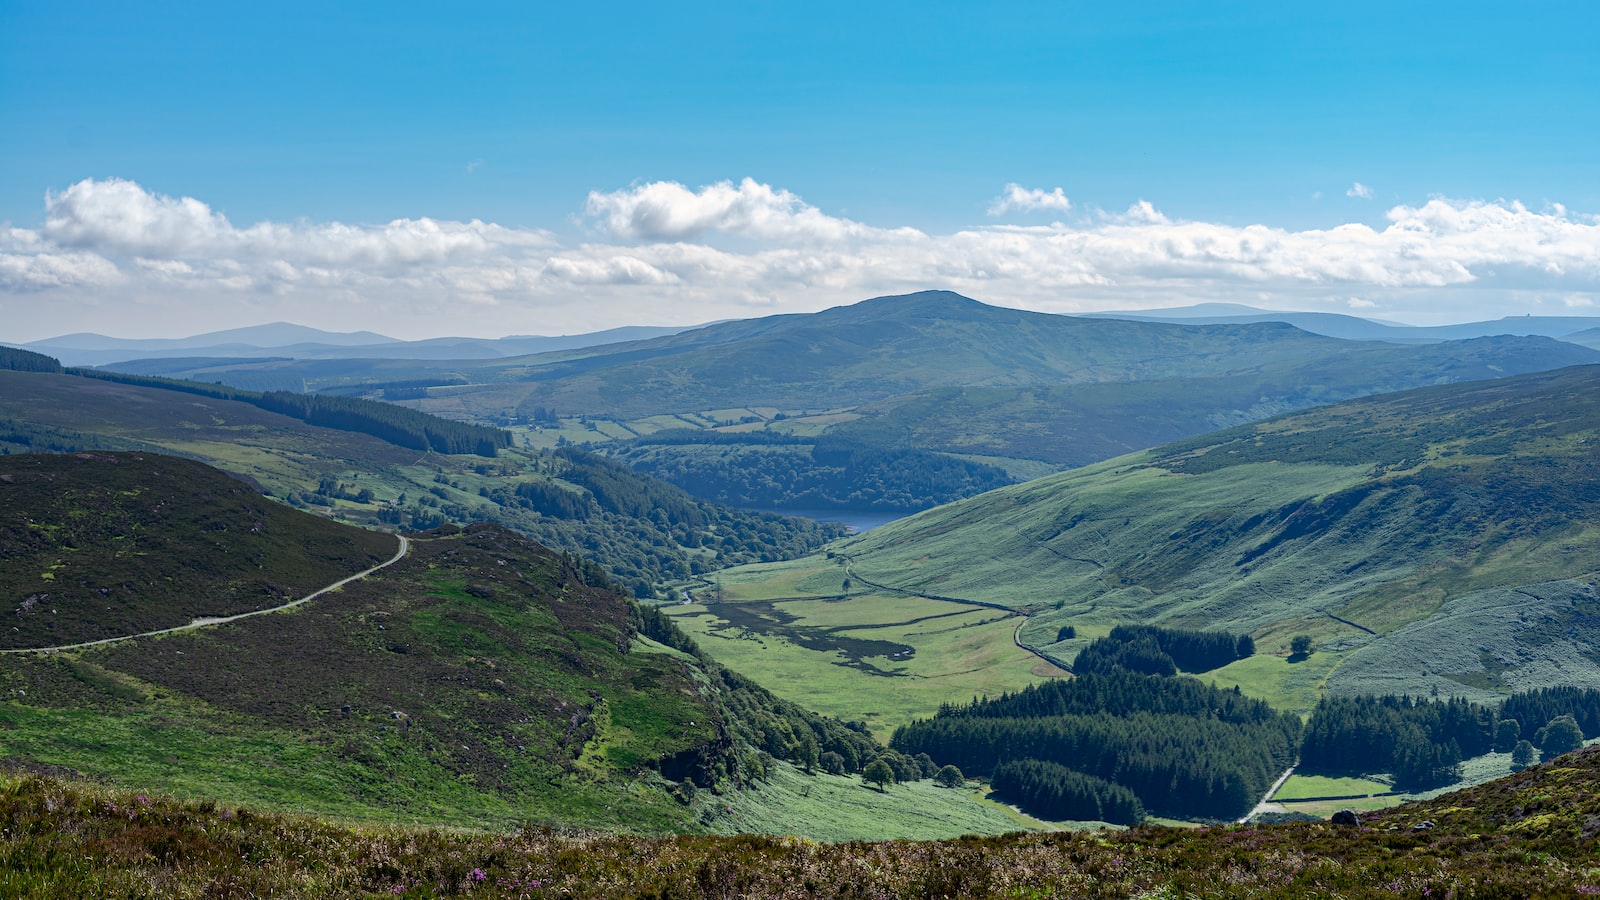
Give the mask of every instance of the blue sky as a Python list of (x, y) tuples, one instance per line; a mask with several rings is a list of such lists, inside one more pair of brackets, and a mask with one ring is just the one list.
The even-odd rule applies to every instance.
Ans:
[[(175, 314), (198, 330), (286, 318), (342, 331), (385, 319), (401, 335), (570, 331), (814, 309), (891, 290), (949, 286), (991, 302), (1061, 311), (1231, 300), (1265, 306), (1327, 309), (1420, 322), (1581, 311), (1599, 295), (1600, 14), (1592, 3), (1141, 3), (483, 4), (460, 8), (415, 4), (32, 3), (0, 0), (0, 264), (0, 307), (21, 341), (73, 330), (170, 335)], [(1497, 257), (1491, 238), (1510, 229), (1518, 235)], [(1412, 232), (1431, 236), (1418, 268)]]

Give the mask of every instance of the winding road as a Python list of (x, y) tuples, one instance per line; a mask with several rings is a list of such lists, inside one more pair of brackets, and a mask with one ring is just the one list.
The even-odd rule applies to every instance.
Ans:
[(1290, 766), (1266, 792), (1261, 801), (1245, 816), (1237, 820), (1237, 824), (1244, 824), (1257, 815), (1268, 811), (1281, 811), (1281, 806), (1275, 810), (1271, 808), (1271, 799), (1293, 774), (1297, 766)]
[(296, 607), (352, 582), (366, 577), (401, 560), (409, 551), (410, 541), (402, 535), (396, 535), (400, 544), (395, 555), (386, 561), (323, 587), (303, 597), (278, 606), (224, 617), (208, 617), (198, 618), (184, 625), (129, 635), (71, 644), (32, 648), (0, 649), (0, 653), (43, 653), (84, 648), (109, 644), (140, 638), (168, 634), (229, 623), (253, 616), (282, 611)]

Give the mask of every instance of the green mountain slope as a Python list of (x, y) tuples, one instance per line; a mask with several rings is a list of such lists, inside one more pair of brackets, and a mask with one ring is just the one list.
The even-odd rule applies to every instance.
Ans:
[(832, 437), (880, 446), (913, 447), (955, 453), (1040, 460), (1063, 466), (1080, 466), (1149, 447), (1288, 412), (1359, 397), (1431, 385), (1490, 379), (1598, 361), (1582, 349), (1544, 338), (1492, 337), (1410, 347), (1358, 344), (1330, 356), (1272, 360), (1223, 374), (1138, 381), (1064, 384), (1029, 387), (960, 387), (929, 391), (865, 405), (858, 410), (864, 417), (830, 429)]
[[(1217, 671), (1218, 683), (1238, 681), (1276, 699), (1283, 684), (1300, 679), (1303, 693), (1291, 706), (1302, 709), (1320, 690), (1387, 690), (1480, 696), (1545, 684), (1559, 668), (1561, 682), (1600, 685), (1600, 628), (1593, 577), (1600, 559), (1600, 368), (1582, 367), (1494, 381), (1430, 388), (1350, 402), (1231, 429), (996, 491), (910, 517), (834, 545), (835, 569), (870, 587), (1026, 609), (1036, 613), (1019, 637), (1067, 660), (1082, 643), (1057, 641), (1060, 626), (1150, 622), (1252, 633), (1262, 650), (1286, 653), (1291, 635), (1308, 634), (1318, 650), (1308, 663), (1261, 656)], [(757, 596), (762, 570), (734, 571), (723, 577)], [(814, 579), (821, 590), (837, 592), (837, 576)], [(774, 585), (788, 584), (784, 570), (773, 571)]]
[(656, 583), (739, 561), (782, 558), (816, 548), (842, 530), (801, 520), (764, 516), (713, 506), (668, 485), (580, 451), (553, 453), (503, 449), (495, 459), (414, 451), (361, 433), (318, 426), (232, 400), (61, 374), (0, 370), (0, 451), (144, 450), (189, 456), (226, 470), (280, 499), (354, 523), (389, 527), (427, 528), (447, 522), (497, 521), (550, 545), (595, 559), (633, 590), (647, 594)]
[(627, 417), (748, 405), (815, 408), (847, 406), (940, 386), (1014, 385), (1151, 379), (1222, 372), (1272, 361), (1327, 354), (1339, 343), (1285, 326), (1150, 327), (1143, 323), (1082, 319), (993, 307), (947, 292), (927, 292), (903, 297), (885, 297), (772, 323), (767, 332), (729, 342), (721, 325), (664, 339), (647, 348), (654, 356), (639, 360), (643, 347), (613, 363), (602, 357), (545, 370), (529, 366), (518, 377), (541, 383), (525, 402)]
[[(1597, 360), (1589, 350), (1546, 339), (1499, 339), (1493, 359), (1473, 360), (1482, 350), (1463, 349), (1457, 344), (1421, 348), (1326, 338), (1275, 321), (1242, 325), (1198, 325), (1071, 317), (994, 307), (948, 292), (930, 291), (910, 295), (878, 298), (817, 313), (721, 324), (651, 341), (596, 349), (584, 358), (505, 360), (479, 374), (484, 381), (529, 383), (516, 406), (621, 418), (755, 406), (797, 410), (853, 407), (938, 388), (1010, 387), (1156, 381), (1292, 371), (1315, 360), (1339, 369), (1346, 381), (1378, 362), (1392, 370), (1414, 367), (1405, 386), (1475, 377), (1473, 365), (1501, 366), (1490, 375)], [(505, 412), (512, 389), (487, 385), (480, 405), (472, 388), (451, 389), (446, 402), (468, 410)], [(1399, 371), (1378, 375), (1378, 390)], [(1350, 353), (1365, 354), (1344, 366), (1338, 361)]]
[(0, 873), (0, 889), (17, 896), (146, 897), (182, 895), (316, 896), (631, 897), (958, 897), (979, 899), (1025, 897), (1575, 897), (1595, 894), (1594, 826), (1600, 815), (1600, 753), (1592, 748), (1484, 785), (1371, 815), (1354, 827), (1318, 822), (1181, 829), (1142, 827), (1125, 831), (965, 838), (950, 841), (819, 844), (789, 837), (687, 837), (647, 840), (632, 836), (575, 836), (529, 829), (509, 835), (479, 836), (437, 831), (350, 829), (295, 816), (261, 815), (119, 792), (37, 776), (13, 776), (0, 783), (0, 851), (10, 863)]

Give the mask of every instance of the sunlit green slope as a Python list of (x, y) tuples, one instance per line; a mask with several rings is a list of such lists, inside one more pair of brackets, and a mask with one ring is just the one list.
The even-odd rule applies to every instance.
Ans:
[[(863, 586), (998, 604), (1035, 613), (1020, 637), (1068, 661), (1079, 645), (1054, 643), (1059, 626), (1151, 622), (1253, 633), (1265, 655), (1216, 672), (1272, 696), (1299, 678), (1300, 703), (1322, 689), (1429, 691), (1482, 695), (1559, 681), (1600, 684), (1600, 617), (1591, 576), (1600, 562), (1600, 367), (1580, 367), (1498, 381), (1417, 390), (1331, 406), (1213, 434), (992, 492), (893, 523), (835, 545), (835, 564)], [(1313, 636), (1319, 652), (1298, 668), (1277, 657), (1296, 633)], [(727, 579), (747, 581), (755, 575), (736, 572)]]

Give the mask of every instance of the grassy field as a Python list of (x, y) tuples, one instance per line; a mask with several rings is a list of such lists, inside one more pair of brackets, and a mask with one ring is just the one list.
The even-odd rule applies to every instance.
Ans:
[(1238, 685), (1244, 694), (1267, 702), (1278, 709), (1308, 716), (1325, 691), (1327, 680), (1346, 654), (1320, 651), (1304, 659), (1291, 662), (1286, 655), (1259, 654), (1198, 676), (1204, 681), (1222, 686)]
[(1347, 777), (1343, 778), (1295, 774), (1270, 798), (1274, 802), (1304, 800), (1312, 798), (1348, 796), (1392, 792), (1393, 786), (1389, 783), (1360, 778)]
[(701, 820), (713, 834), (786, 834), (827, 842), (874, 840), (953, 838), (965, 835), (1050, 830), (1055, 826), (1035, 820), (990, 799), (975, 785), (958, 789), (939, 788), (929, 780), (887, 786), (883, 793), (854, 776), (807, 775), (789, 764), (780, 764), (769, 779), (752, 790), (710, 798), (701, 808)]
[[(677, 605), (664, 610), (717, 661), (756, 680), (779, 696), (842, 719), (865, 721), (879, 739), (887, 739), (895, 727), (936, 712), (940, 704), (1013, 691), (1059, 672), (1013, 644), (1011, 638), (1018, 620), (999, 611), (919, 598), (867, 594), (838, 599), (731, 602)], [(789, 575), (806, 571), (790, 567)]]
[(702, 579), (701, 584), (721, 593), (722, 599), (733, 602), (770, 600), (803, 597), (835, 597), (843, 594), (844, 571), (839, 563), (820, 555), (794, 560), (733, 568), (717, 573), (712, 580)]

